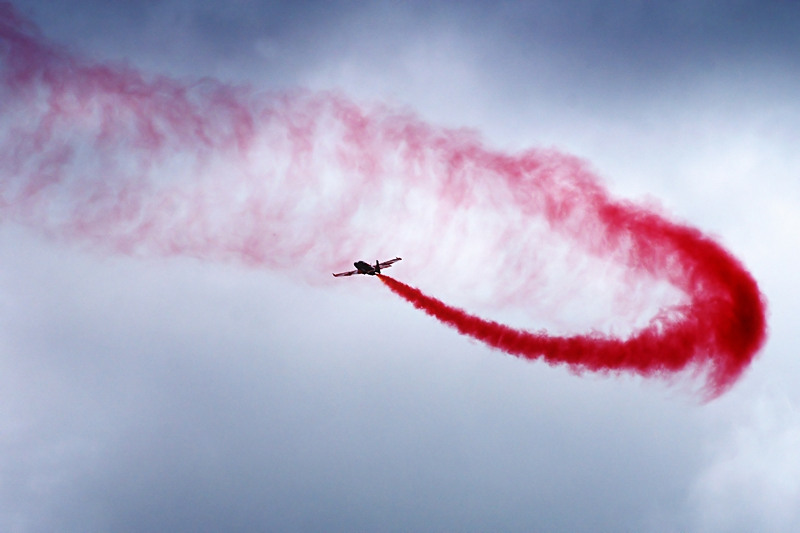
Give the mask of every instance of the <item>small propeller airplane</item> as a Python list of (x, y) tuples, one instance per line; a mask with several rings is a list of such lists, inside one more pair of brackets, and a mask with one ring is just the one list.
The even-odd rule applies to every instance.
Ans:
[(376, 261), (374, 266), (362, 261), (358, 261), (354, 263), (356, 270), (339, 273), (334, 273), (333, 276), (336, 277), (350, 276), (356, 274), (373, 275), (380, 274), (382, 268), (388, 268), (394, 263), (401, 260), (400, 256), (383, 262)]

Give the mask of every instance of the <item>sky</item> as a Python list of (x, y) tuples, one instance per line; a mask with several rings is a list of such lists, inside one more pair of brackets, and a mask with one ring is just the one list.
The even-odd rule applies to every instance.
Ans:
[[(620, 265), (581, 253), (545, 225), (513, 227), (481, 203), (443, 223), (429, 190), (391, 181), (374, 196), (367, 180), (338, 190), (348, 170), (367, 177), (382, 161), (333, 160), (324, 134), (306, 165), (321, 178), (300, 187), (277, 171), (253, 195), (276, 230), (269, 253), (248, 257), (186, 245), (176, 253), (157, 239), (143, 248), (126, 246), (123, 233), (64, 232), (58, 217), (81, 201), (59, 191), (38, 218), (4, 198), (0, 211), (0, 525), (2, 531), (609, 531), (790, 532), (800, 528), (800, 410), (796, 273), (800, 267), (800, 156), (795, 148), (800, 129), (796, 87), (800, 85), (800, 5), (796, 2), (370, 2), (108, 2), (77, 0), (64, 7), (41, 1), (15, 2), (14, 9), (65, 55), (176, 86), (195, 85), (213, 95), (228, 88), (272, 102), (300, 94), (300, 108), (322, 94), (470, 139), (498, 154), (550, 149), (579, 158), (612, 196), (642, 205), (711, 236), (741, 262), (757, 281), (767, 303), (768, 340), (736, 384), (709, 402), (698, 392), (704, 379), (689, 372), (657, 378), (623, 372), (599, 374), (515, 358), (461, 335), (401, 300), (373, 277), (331, 278), (354, 261), (402, 257), (389, 274), (480, 316), (535, 330), (571, 333), (599, 330), (624, 335), (681, 297), (658, 280), (634, 277)], [(190, 135), (166, 146), (148, 163), (134, 143), (99, 149), (75, 126), (73, 144), (82, 159), (64, 175), (135, 187), (139, 164), (158, 191), (197, 180), (214, 192), (205, 213), (250, 222), (223, 202), (226, 184), (241, 187), (252, 169), (287, 168), (280, 149), (266, 147), (246, 163), (231, 165), (228, 144), (204, 154), (206, 166), (192, 165)], [(0, 133), (7, 139), (31, 124), (7, 102), (0, 102)], [(299, 206), (287, 220), (269, 210), (288, 203)], [(332, 217), (329, 205), (352, 207), (346, 220)], [(500, 245), (492, 238), (504, 230), (521, 238)], [(207, 114), (218, 123), (221, 110), (209, 105)], [(5, 165), (5, 183), (18, 183)], [(246, 232), (232, 226), (230, 240)]]

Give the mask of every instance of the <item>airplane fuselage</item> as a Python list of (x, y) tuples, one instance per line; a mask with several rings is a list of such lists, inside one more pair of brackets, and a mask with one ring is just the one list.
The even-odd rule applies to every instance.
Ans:
[(358, 261), (354, 263), (354, 265), (360, 274), (365, 274), (370, 275), (374, 275), (380, 272), (376, 267), (367, 263), (363, 261)]
[(333, 277), (344, 277), (358, 274), (373, 275), (381, 275), (381, 269), (391, 267), (396, 262), (401, 260), (400, 256), (383, 262), (376, 260), (375, 265), (371, 265), (364, 261), (358, 261), (354, 263), (356, 270), (338, 273), (333, 273)]

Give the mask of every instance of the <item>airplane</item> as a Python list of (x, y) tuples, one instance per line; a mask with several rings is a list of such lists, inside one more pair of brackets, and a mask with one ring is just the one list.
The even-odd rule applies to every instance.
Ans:
[(394, 263), (401, 260), (400, 256), (380, 263), (376, 260), (375, 265), (371, 265), (363, 261), (358, 261), (354, 263), (356, 270), (333, 274), (334, 277), (350, 276), (356, 274), (373, 275), (380, 274), (382, 268), (388, 268)]

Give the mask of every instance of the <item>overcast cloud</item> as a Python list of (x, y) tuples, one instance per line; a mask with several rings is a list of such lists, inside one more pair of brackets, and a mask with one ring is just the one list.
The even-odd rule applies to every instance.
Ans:
[[(734, 389), (708, 405), (701, 402), (689, 375), (668, 382), (629, 376), (574, 375), (564, 368), (524, 362), (470, 341), (399, 300), (372, 278), (361, 277), (310, 283), (287, 272), (185, 258), (125, 257), (52, 239), (0, 217), (0, 523), (2, 531), (612, 531), (791, 532), (800, 530), (800, 379), (798, 319), (800, 255), (800, 103), (800, 3), (790, 1), (686, 2), (439, 2), (220, 2), (75, 0), (68, 5), (26, 0), (14, 6), (71, 53), (185, 79), (208, 76), (265, 90), (337, 90), (357, 100), (408, 109), (435, 125), (473, 129), (493, 148), (510, 151), (551, 146), (586, 160), (614, 195), (653, 204), (716, 238), (750, 269), (768, 300), (770, 334), (766, 346)], [(503, 274), (476, 270), (464, 261), (441, 273), (425, 273), (407, 249), (391, 273), (400, 280), (423, 284), (485, 315), (540, 326), (561, 298), (557, 326), (582, 325), (580, 311), (594, 288), (570, 288), (585, 277), (560, 270), (542, 307), (501, 309), (481, 295), (463, 295), (463, 286)]]

